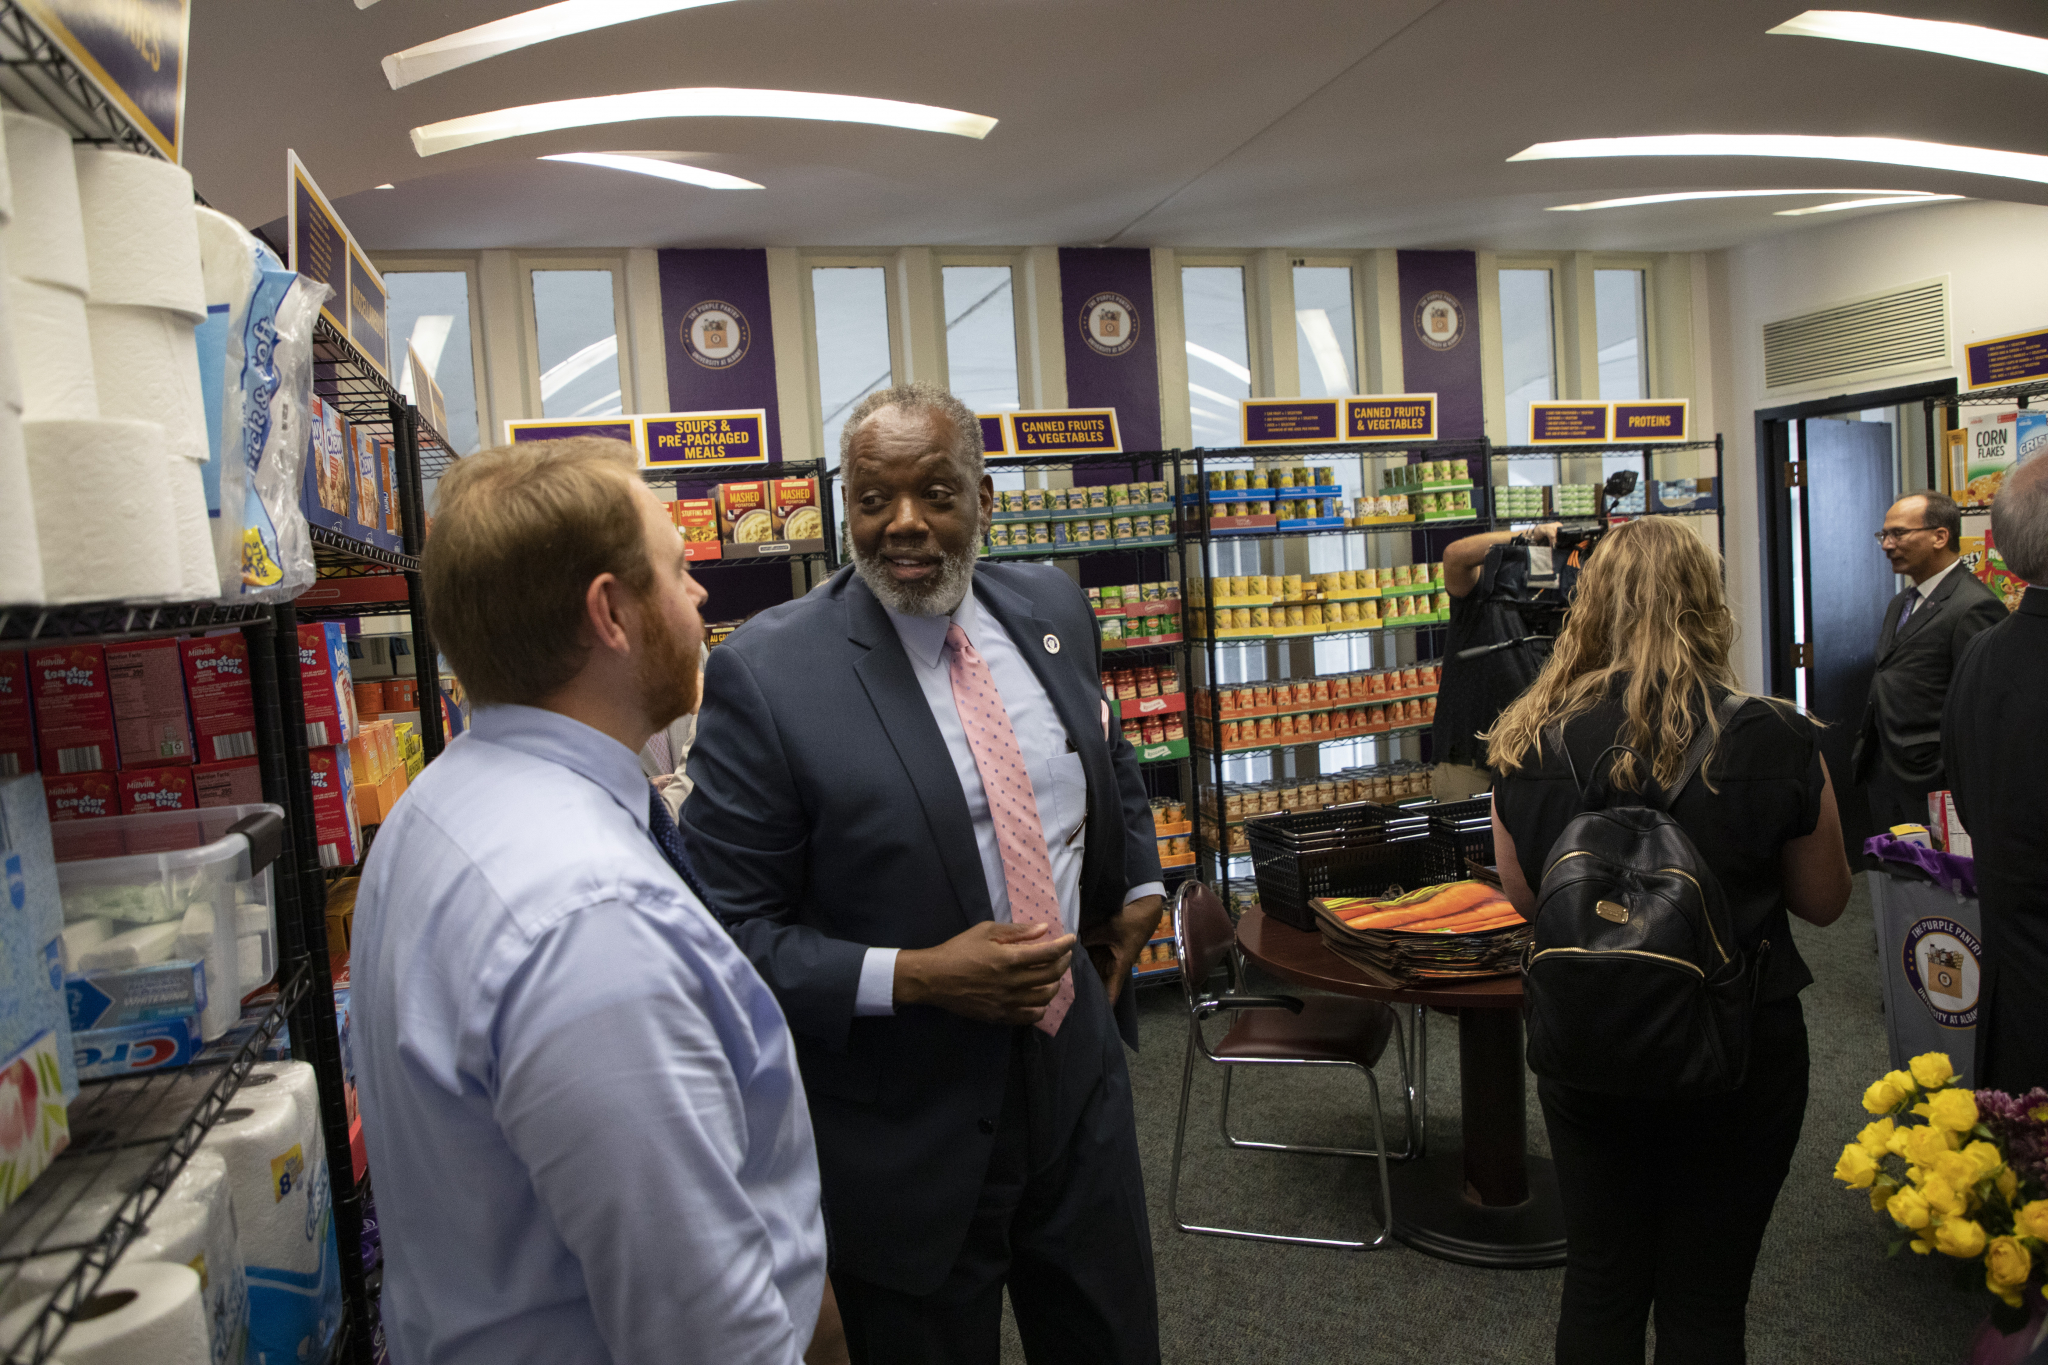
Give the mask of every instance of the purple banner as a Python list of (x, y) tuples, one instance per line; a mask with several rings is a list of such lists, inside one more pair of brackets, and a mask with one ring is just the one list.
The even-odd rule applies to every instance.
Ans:
[(1247, 400), (1243, 412), (1243, 438), (1246, 445), (1292, 444), (1336, 441), (1339, 437), (1339, 399), (1299, 399), (1276, 400)]
[(1061, 248), (1059, 255), (1063, 307), (1068, 405), (1074, 408), (1110, 407), (1116, 410), (1122, 446), (1131, 451), (1156, 451), (1161, 445), (1160, 400), (1150, 252), (1142, 248)]
[(1003, 420), (1000, 414), (994, 415), (977, 415), (984, 444), (984, 453), (988, 456), (999, 456), (1008, 453), (1008, 449)]
[(619, 440), (637, 446), (634, 422), (630, 417), (612, 420), (598, 419), (583, 421), (568, 419), (539, 419), (507, 422), (509, 443), (566, 439), (576, 437), (594, 437)]
[(1665, 401), (1618, 401), (1612, 405), (1612, 424), (1611, 439), (1616, 441), (1633, 440), (1682, 441), (1687, 439), (1688, 403), (1682, 400)]
[(778, 399), (765, 250), (755, 249), (662, 249), (658, 255), (671, 413), (761, 408), (767, 413), (766, 445), (770, 464), (781, 461)]
[(1972, 389), (2025, 382), (2048, 376), (2048, 330), (2005, 337), (1966, 345), (1968, 385)]
[(1464, 251), (1402, 251), (1398, 253), (1399, 292), (1403, 321), (1403, 388), (1410, 393), (1435, 393), (1438, 397), (1439, 439), (1472, 439), (1484, 435), (1481, 356), (1477, 330), (1479, 315), (1475, 253)]

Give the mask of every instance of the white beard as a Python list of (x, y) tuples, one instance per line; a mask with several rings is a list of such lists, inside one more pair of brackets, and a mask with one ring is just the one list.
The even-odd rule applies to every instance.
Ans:
[(946, 617), (958, 608), (971, 584), (974, 564), (979, 554), (979, 540), (977, 536), (961, 554), (942, 556), (936, 574), (920, 583), (901, 583), (892, 578), (885, 553), (869, 555), (856, 546), (852, 551), (857, 572), (885, 608), (903, 615), (933, 617)]

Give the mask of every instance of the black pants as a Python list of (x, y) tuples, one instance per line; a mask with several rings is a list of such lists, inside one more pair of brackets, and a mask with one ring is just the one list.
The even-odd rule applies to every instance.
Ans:
[(1868, 798), (1875, 828), (1872, 833), (1885, 833), (1894, 825), (1904, 823), (1927, 825), (1929, 820), (1927, 795), (1937, 787), (1905, 783), (1882, 771), (1867, 786)]
[(946, 1281), (931, 1295), (911, 1296), (835, 1271), (832, 1278), (854, 1365), (998, 1365), (1003, 1289), (1007, 1286), (1027, 1358), (1035, 1365), (1155, 1365), (1160, 1360), (1153, 1261), (1129, 1080), (1119, 1043), (1111, 1042), (1116, 1055), (1069, 1135), (1053, 1134), (1042, 1035), (1027, 1026), (1013, 1035), (1005, 1095), (990, 1165), (964, 1246)]
[(1655, 1305), (1658, 1365), (1739, 1365), (1743, 1362), (1746, 1304), (1760, 1244), (1801, 1130), (1808, 1092), (1808, 1038), (1797, 998), (1759, 1007), (1746, 1083), (1731, 1094), (1696, 1100), (1656, 1101), (1598, 1094), (1539, 1081), (1539, 1091), (1563, 1201), (1567, 1238), (1567, 1267), (1555, 1346), (1557, 1365), (1642, 1365), (1646, 1320)]

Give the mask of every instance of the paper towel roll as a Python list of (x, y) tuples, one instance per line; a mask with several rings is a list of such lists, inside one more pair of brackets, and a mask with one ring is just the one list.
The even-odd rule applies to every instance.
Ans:
[(25, 441), (19, 414), (0, 403), (0, 604), (35, 605), (47, 601)]
[(90, 296), (93, 303), (164, 308), (180, 312), (195, 322), (205, 320), (206, 305), (191, 175), (183, 167), (152, 157), (82, 145), (75, 148), (76, 172), (91, 279)]
[(47, 601), (54, 603), (175, 598), (180, 580), (178, 542), (169, 504), (169, 468), (159, 424), (98, 419), (94, 421), (27, 421), (23, 423)]
[(94, 373), (106, 377), (99, 385), (99, 416), (157, 422), (164, 426), (169, 452), (203, 464), (211, 455), (193, 323), (181, 315), (161, 308), (108, 305), (90, 302), (87, 315)]
[[(0, 287), (0, 406), (6, 406), (18, 414), (22, 411), (25, 399), (21, 386), (18, 361), (16, 356), (10, 291)], [(6, 239), (4, 228), (0, 228), (0, 279), (12, 278), (7, 268)]]
[(7, 110), (0, 118), (6, 140), (9, 175), (16, 211), (6, 230), (9, 267), (15, 277), (63, 286), (84, 295), (90, 286), (80, 195), (71, 139), (66, 131), (30, 115)]
[(100, 416), (91, 336), (84, 297), (65, 287), (9, 277), (9, 308), (25, 417), (29, 420), (91, 420)]
[(176, 454), (167, 458), (167, 478), (180, 562), (180, 598), (202, 602), (223, 596), (217, 575), (212, 538), (213, 530), (203, 479), (203, 466)]
[(209, 306), (226, 304), (230, 309), (230, 326), (237, 329), (241, 324), (256, 281), (255, 239), (239, 222), (209, 207), (195, 205), (194, 212), (199, 240), (202, 274), (206, 301)]
[(12, 220), (13, 214), (13, 202), (11, 184), (4, 130), (0, 130), (0, 226)]
[(245, 1084), (200, 1147), (218, 1153), (225, 1161), (245, 1266), (305, 1274), (319, 1271), (326, 1226), (326, 1172), (316, 1110), (303, 1111), (289, 1089), (276, 1085), (252, 1087)]
[[(64, 1359), (76, 1365), (211, 1365), (205, 1312), (198, 1274), (183, 1265), (124, 1261), (110, 1272), (95, 1295), (75, 1312), (61, 1342)], [(42, 1307), (31, 1303), (0, 1320), (0, 1339), (12, 1341), (28, 1329)]]

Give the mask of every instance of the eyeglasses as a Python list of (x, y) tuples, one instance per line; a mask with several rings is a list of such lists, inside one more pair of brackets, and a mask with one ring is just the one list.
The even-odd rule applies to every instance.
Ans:
[(1875, 540), (1881, 545), (1903, 542), (1908, 536), (1917, 532), (1936, 528), (1925, 526), (1900, 528), (1888, 527), (1874, 533)]

